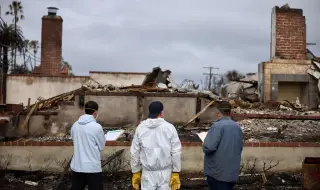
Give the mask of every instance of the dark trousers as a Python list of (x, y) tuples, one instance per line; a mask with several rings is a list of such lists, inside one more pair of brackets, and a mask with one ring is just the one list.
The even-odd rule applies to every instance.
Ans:
[(235, 184), (236, 183), (228, 182), (224, 182), (216, 180), (216, 179), (209, 176), (207, 176), (207, 182), (210, 190), (233, 190), (233, 188)]
[(84, 190), (87, 185), (88, 185), (88, 190), (103, 190), (103, 182), (102, 173), (85, 173), (73, 172), (72, 170), (72, 183), (71, 190)]

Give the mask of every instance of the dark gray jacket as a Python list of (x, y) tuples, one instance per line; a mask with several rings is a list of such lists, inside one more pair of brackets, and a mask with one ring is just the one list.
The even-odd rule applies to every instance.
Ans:
[(243, 147), (242, 131), (239, 125), (235, 122), (229, 117), (224, 118), (220, 119), (211, 126), (205, 139), (203, 145), (203, 152), (205, 153), (204, 160), (204, 172), (205, 176), (209, 176), (214, 178), (217, 180), (225, 182), (235, 182), (238, 180), (240, 169), (241, 155)]

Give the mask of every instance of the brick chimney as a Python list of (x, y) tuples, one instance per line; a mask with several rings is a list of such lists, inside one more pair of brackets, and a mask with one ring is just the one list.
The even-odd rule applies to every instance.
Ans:
[(54, 7), (48, 7), (48, 15), (42, 16), (42, 23), (41, 46), (41, 61), (40, 72), (42, 75), (51, 76), (60, 75), (61, 71), (62, 49), (62, 25), (63, 21), (62, 17), (57, 15), (58, 8)]
[(306, 59), (305, 53), (306, 49), (306, 27), (305, 18), (303, 15), (303, 9), (292, 9), (286, 4), (280, 8), (276, 6), (272, 9), (271, 28), (271, 58), (293, 59), (297, 59), (301, 60)]

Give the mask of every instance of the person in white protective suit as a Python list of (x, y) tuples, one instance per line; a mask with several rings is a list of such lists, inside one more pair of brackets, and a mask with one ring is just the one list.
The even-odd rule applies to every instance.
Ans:
[(163, 119), (163, 104), (157, 100), (149, 105), (149, 113), (148, 118), (140, 123), (136, 130), (131, 147), (131, 167), (133, 175), (132, 180), (132, 185), (134, 189), (140, 189), (140, 183), (142, 190), (173, 190), (180, 189), (180, 180), (179, 173), (181, 170), (181, 144), (175, 127)]

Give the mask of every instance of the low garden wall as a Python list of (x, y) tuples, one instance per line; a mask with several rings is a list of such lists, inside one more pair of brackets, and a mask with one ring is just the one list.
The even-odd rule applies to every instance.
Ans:
[[(48, 142), (23, 141), (0, 142), (0, 156), (2, 163), (6, 160), (11, 160), (8, 169), (21, 170), (43, 170), (44, 168), (48, 171), (54, 172), (58, 172), (63, 170), (61, 163), (68, 161), (71, 157), (73, 153), (73, 146), (72, 142), (66, 142), (56, 141)], [(242, 155), (242, 164), (245, 165), (254, 166), (254, 169), (258, 171), (263, 170), (263, 167), (273, 166), (272, 170), (277, 171), (292, 171), (302, 169), (302, 163), (305, 157), (315, 157), (320, 155), (320, 143), (290, 142), (249, 142), (245, 143)], [(182, 146), (183, 146), (181, 159), (183, 172), (203, 172), (203, 163), (202, 142), (182, 142)], [(110, 155), (116, 151), (121, 149), (125, 149), (123, 160), (130, 161), (130, 142), (107, 142), (101, 157), (104, 157)]]

